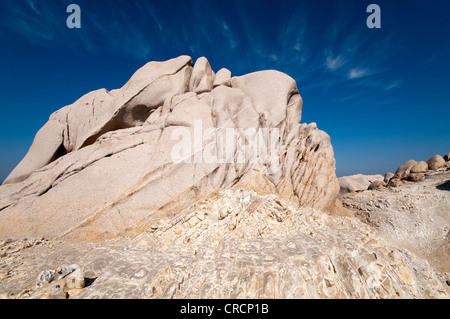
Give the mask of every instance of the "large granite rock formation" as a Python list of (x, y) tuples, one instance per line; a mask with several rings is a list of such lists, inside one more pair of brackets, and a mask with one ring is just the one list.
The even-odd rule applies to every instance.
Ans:
[[(37, 134), (29, 152), (0, 187), (0, 237), (28, 237), (67, 238), (87, 240), (102, 240), (121, 234), (136, 234), (148, 229), (162, 218), (174, 215), (194, 202), (217, 190), (231, 188), (243, 188), (256, 191), (260, 194), (277, 194), (285, 199), (326, 212), (333, 210), (340, 185), (335, 174), (335, 160), (329, 136), (312, 124), (301, 124), (302, 100), (294, 80), (286, 74), (276, 71), (261, 71), (233, 78), (227, 69), (221, 69), (216, 76), (206, 58), (199, 58), (194, 65), (190, 57), (181, 56), (165, 62), (150, 62), (136, 72), (122, 88), (110, 91), (103, 89), (88, 93), (75, 102), (55, 112)], [(227, 129), (238, 133), (229, 141), (218, 137), (227, 135)], [(256, 139), (262, 152), (250, 153)]]

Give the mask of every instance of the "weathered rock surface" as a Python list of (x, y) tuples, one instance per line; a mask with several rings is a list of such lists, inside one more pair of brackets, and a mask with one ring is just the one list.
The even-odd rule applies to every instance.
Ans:
[(425, 175), (425, 173), (411, 173), (407, 175), (406, 180), (415, 182), (421, 180)]
[(423, 178), (428, 169), (428, 165), (426, 162), (422, 161), (421, 161), (419, 162), (418, 162), (412, 166), (409, 172), (410, 173), (406, 175), (406, 180), (415, 182)]
[(405, 184), (404, 180), (402, 180), (397, 178), (394, 178), (390, 179), (390, 180), (388, 184), (389, 187), (396, 187), (401, 186)]
[(403, 164), (397, 169), (395, 174), (393, 178), (396, 179), (406, 179), (406, 177), (410, 174), (411, 170), (418, 162), (414, 160), (409, 160)]
[[(206, 58), (199, 58), (194, 65), (190, 57), (183, 56), (164, 62), (150, 62), (136, 72), (120, 90), (99, 90), (87, 94), (74, 103), (54, 113), (37, 135), (29, 152), (0, 188), (0, 298), (387, 298), (449, 298), (449, 200), (448, 163), (434, 171), (424, 171), (423, 163), (413, 161), (399, 169), (389, 183), (411, 184), (394, 189), (383, 187), (387, 175), (361, 179), (363, 192), (347, 194), (337, 201), (339, 187), (330, 137), (313, 123), (301, 123), (302, 100), (294, 80), (280, 71), (263, 71), (233, 78), (226, 68), (214, 73)], [(242, 151), (242, 146), (249, 147), (260, 133), (277, 146), (253, 157)], [(209, 137), (188, 145), (195, 151), (186, 155), (179, 142), (180, 128), (191, 136)], [(245, 131), (247, 135), (238, 134), (231, 145), (212, 137), (226, 134), (226, 129)], [(419, 174), (424, 174), (416, 184), (404, 181)], [(225, 160), (218, 160), (217, 153), (225, 154)], [(348, 189), (357, 190), (349, 181)]]
[(215, 75), (210, 65), (208, 60), (204, 57), (199, 57), (196, 62), (193, 69), (189, 84), (189, 91), (194, 92), (198, 94), (205, 92), (209, 92), (212, 90), (215, 77)]
[(33, 143), (25, 157), (17, 166), (5, 181), (4, 183), (16, 183), (24, 180), (34, 171), (50, 163), (57, 158), (65, 153), (64, 148), (60, 146), (63, 144), (63, 134), (65, 126), (59, 122), (54, 120), (49, 120), (38, 132), (35, 137)]
[(213, 88), (222, 85), (226, 86), (231, 87), (231, 73), (228, 69), (224, 68), (223, 68), (219, 70), (215, 76), (215, 78), (213, 84)]
[(344, 206), (352, 210), (359, 219), (373, 228), (381, 236), (396, 246), (408, 249), (420, 257), (427, 259), (434, 268), (450, 275), (450, 165), (448, 170), (436, 171), (428, 173), (423, 180), (394, 188), (383, 188), (376, 190), (359, 193), (348, 194), (341, 198)]
[(67, 299), (68, 297), (68, 293), (63, 290), (59, 285), (58, 285), (53, 288), (53, 289), (50, 293), (49, 299)]
[[(136, 234), (145, 230), (162, 218), (185, 208), (197, 200), (217, 190), (238, 187), (255, 190), (262, 194), (278, 194), (283, 198), (327, 212), (333, 210), (339, 187), (335, 172), (335, 160), (329, 136), (312, 124), (300, 124), (302, 100), (294, 80), (286, 74), (276, 71), (262, 71), (228, 79), (229, 73), (223, 69), (216, 76), (205, 58), (199, 58), (194, 66), (190, 57), (182, 56), (165, 62), (150, 62), (136, 72), (122, 88), (108, 92), (102, 89), (87, 94), (74, 103), (55, 112), (37, 135), (29, 152), (0, 188), (0, 238), (46, 237), (88, 240), (102, 240), (122, 234)], [(218, 139), (200, 141), (200, 149), (193, 143), (194, 152), (181, 161), (174, 161), (173, 154), (180, 142), (179, 128), (186, 130), (193, 136), (214, 132), (217, 136), (228, 128), (250, 132), (250, 137), (265, 129), (262, 133), (268, 140), (273, 139), (277, 147), (256, 158), (249, 156), (240, 157), (242, 145), (251, 148), (251, 139), (238, 136), (230, 148)], [(227, 154), (227, 160), (205, 161), (201, 154), (211, 149)]]
[(4, 182), (5, 185), (21, 181), (27, 178), (30, 174), (46, 165), (57, 158), (57, 154), (62, 155), (66, 152), (71, 152), (92, 144), (102, 135), (107, 132), (135, 126), (142, 124), (154, 109), (163, 104), (166, 99), (176, 95), (185, 93), (188, 89), (190, 76), (192, 72), (192, 59), (186, 55), (164, 62), (150, 62), (136, 72), (128, 82), (119, 90), (108, 91), (104, 89), (91, 92), (83, 96), (76, 102), (57, 111), (51, 115), (50, 119), (38, 133), (28, 153), (23, 160)]
[(377, 181), (383, 181), (384, 177), (381, 175), (371, 175), (355, 174), (357, 175), (346, 176), (338, 178), (340, 186), (340, 191), (339, 196), (341, 196), (348, 193), (360, 191), (367, 190), (371, 183)]
[(446, 164), (445, 160), (439, 155), (435, 155), (426, 162), (422, 161), (409, 160), (400, 166), (396, 171), (395, 175), (391, 175), (391, 173), (386, 173), (385, 177), (385, 181), (389, 187), (396, 187), (404, 185), (410, 182), (416, 182), (423, 179), (430, 171), (434, 171), (439, 169), (445, 166)]
[[(82, 289), (69, 291), (69, 298), (449, 298), (445, 274), (435, 271), (427, 260), (418, 257), (407, 249), (399, 248), (380, 237), (371, 227), (355, 218), (328, 215), (311, 208), (298, 206), (296, 202), (289, 202), (275, 195), (259, 195), (253, 191), (230, 189), (215, 193), (187, 208), (175, 216), (164, 218), (145, 232), (133, 238), (117, 238), (99, 243), (46, 241), (11, 254), (6, 248), (5, 255), (0, 261), (0, 269), (10, 274), (0, 281), (0, 287), (11, 298), (45, 298), (40, 290), (24, 289), (34, 282), (38, 270), (66, 259), (70, 262), (75, 260), (84, 268), (86, 276), (91, 278), (91, 284)], [(17, 242), (9, 242), (5, 247), (11, 247)]]
[(384, 181), (387, 185), (388, 184), (390, 180), (394, 177), (394, 174), (390, 172), (386, 172), (384, 177)]
[(368, 190), (378, 189), (382, 187), (385, 187), (387, 184), (383, 181), (385, 180), (377, 180), (373, 182), (369, 185)]
[(410, 173), (426, 173), (428, 169), (428, 164), (426, 162), (422, 161), (421, 161), (419, 162), (418, 162), (411, 168)]

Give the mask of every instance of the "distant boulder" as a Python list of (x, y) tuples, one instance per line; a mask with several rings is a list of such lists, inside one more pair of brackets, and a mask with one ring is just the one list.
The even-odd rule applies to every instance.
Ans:
[(338, 178), (340, 186), (340, 190), (339, 197), (349, 193), (360, 191), (367, 190), (370, 185), (375, 181), (383, 181), (384, 177), (381, 175), (371, 175), (355, 174), (357, 175), (346, 176)]
[(426, 173), (426, 172), (428, 168), (428, 164), (426, 162), (422, 161), (418, 162), (411, 168), (410, 173)]
[(390, 172), (386, 172), (384, 177), (384, 181), (387, 185), (388, 184), (390, 180), (394, 177), (394, 174)]
[(399, 167), (398, 168), (395, 174), (394, 178), (401, 179), (405, 179), (410, 173), (411, 170), (418, 162), (414, 160), (410, 160), (406, 162)]
[(401, 179), (400, 179), (393, 177), (395, 178), (393, 178), (389, 181), (388, 186), (393, 187), (397, 187), (405, 184), (404, 183)]
[(415, 182), (418, 181), (424, 177), (428, 169), (428, 165), (426, 162), (422, 161), (421, 161), (419, 162), (418, 162), (410, 169), (410, 173), (406, 176), (406, 180)]
[(386, 186), (387, 184), (383, 181), (385, 180), (378, 180), (374, 181), (369, 185), (368, 190), (373, 190), (381, 188)]
[(414, 182), (418, 181), (424, 177), (425, 175), (425, 173), (410, 173), (406, 178), (406, 180)]
[(427, 161), (428, 167), (431, 170), (435, 170), (445, 165), (445, 161), (443, 157), (439, 155), (435, 155), (432, 157)]

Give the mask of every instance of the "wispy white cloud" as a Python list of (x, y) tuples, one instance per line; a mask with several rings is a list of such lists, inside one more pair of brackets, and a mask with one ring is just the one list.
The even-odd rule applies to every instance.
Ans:
[(145, 15), (149, 15), (157, 26), (160, 32), (164, 30), (163, 23), (163, 21), (159, 18), (157, 13), (155, 9), (149, 1), (133, 1), (133, 4), (142, 11)]
[(336, 70), (342, 67), (346, 62), (344, 58), (340, 55), (339, 55), (335, 57), (331, 56), (327, 56), (326, 59), (325, 63), (327, 68), (332, 71)]
[(385, 92), (386, 91), (396, 88), (404, 83), (402, 82), (404, 81), (398, 80), (391, 83), (388, 83), (384, 88)]
[[(50, 42), (60, 37), (61, 31), (57, 24), (58, 20), (55, 14), (54, 8), (46, 2), (39, 2), (31, 0), (28, 0), (24, 2), (4, 0), (3, 4), (4, 15), (0, 20), (0, 29), (4, 32), (3, 36), (4, 38), (21, 36), (31, 43), (33, 43), (48, 47)], [(65, 11), (65, 7), (62, 13), (62, 18)]]
[(369, 75), (369, 71), (367, 69), (357, 68), (352, 68), (348, 73), (348, 79), (357, 79)]
[[(301, 79), (305, 87), (325, 90), (332, 87), (341, 85), (362, 86), (383, 90), (388, 87), (393, 88), (398, 85), (391, 83), (387, 85), (380, 80), (380, 74), (389, 71), (389, 66), (387, 62), (392, 57), (391, 52), (395, 45), (391, 36), (380, 38), (374, 33), (368, 34), (363, 26), (359, 28), (354, 28), (354, 21), (346, 18), (348, 15), (341, 12), (335, 16), (329, 16), (327, 24), (317, 24), (311, 18), (312, 14), (309, 7), (303, 7), (299, 6), (286, 16), (280, 28), (277, 51), (265, 52), (275, 54), (280, 58), (273, 62), (277, 65), (293, 71), (297, 80)], [(268, 54), (266, 54), (267, 60), (271, 61)], [(261, 55), (256, 49), (256, 54)]]
[(228, 42), (231, 49), (232, 49), (236, 48), (237, 44), (237, 42), (233, 33), (228, 24), (224, 21), (222, 21), (222, 32), (224, 37), (228, 39)]
[(3, 7), (5, 11), (5, 17), (0, 20), (2, 35), (5, 39), (18, 36), (35, 45), (51, 48), (57, 48), (82, 53), (83, 49), (89, 52), (123, 54), (142, 59), (150, 53), (151, 47), (146, 38), (143, 30), (126, 14), (117, 10), (113, 10), (103, 5), (97, 12), (103, 13), (94, 15), (94, 10), (89, 11), (89, 19), (81, 6), (82, 29), (68, 29), (66, 25), (67, 14), (65, 5), (60, 2), (50, 1), (38, 1), (34, 0), (18, 1), (4, 0)]
[[(237, 73), (262, 68), (279, 69), (312, 87), (325, 89), (339, 85), (355, 85), (390, 90), (402, 85), (402, 79), (392, 79), (383, 83), (378, 75), (389, 70), (388, 62), (396, 46), (391, 36), (379, 38), (374, 31), (368, 35), (364, 27), (355, 28), (342, 12), (330, 17), (328, 24), (318, 24), (312, 18), (316, 12), (310, 12), (311, 8), (301, 4), (290, 11), (283, 9), (284, 16), (275, 27), (277, 33), (268, 37), (253, 13), (243, 1), (235, 1), (235, 15), (231, 16), (219, 10), (217, 5), (207, 1), (180, 2), (177, 10), (171, 12), (171, 6), (163, 2), (159, 3), (135, 0), (118, 0), (111, 9), (104, 1), (89, 2), (89, 9), (82, 5), (82, 30), (71, 30), (65, 27), (66, 11), (61, 2), (32, 0), (2, 0), (6, 11), (5, 19), (0, 19), (0, 37), (4, 39), (18, 35), (36, 45), (74, 50), (82, 54), (87, 51), (98, 54), (109, 53), (128, 56), (141, 60), (147, 60), (162, 47), (165, 52), (172, 50), (195, 56), (205, 55), (227, 59), (239, 59), (239, 63), (235, 63)], [(171, 19), (163, 19), (169, 15)]]
[[(279, 61), (285, 65), (291, 65), (296, 69), (305, 67), (311, 56), (311, 50), (310, 37), (308, 34), (308, 28), (309, 18), (305, 11), (301, 7), (295, 9), (286, 16), (281, 26), (277, 40), (278, 44), (278, 49)], [(307, 66), (311, 67), (312, 63)]]
[(35, 13), (40, 14), (41, 14), (40, 10), (36, 7), (35, 2), (32, 0), (28, 0), (26, 1), (28, 5)]

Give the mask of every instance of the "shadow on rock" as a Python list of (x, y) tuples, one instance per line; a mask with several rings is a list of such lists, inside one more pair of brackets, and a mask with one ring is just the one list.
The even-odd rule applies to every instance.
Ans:
[(93, 278), (89, 278), (85, 277), (84, 280), (85, 280), (85, 284), (84, 288), (89, 286), (93, 284), (97, 278), (98, 277)]
[(450, 180), (447, 180), (447, 181), (435, 187), (439, 190), (443, 190), (450, 191)]

